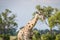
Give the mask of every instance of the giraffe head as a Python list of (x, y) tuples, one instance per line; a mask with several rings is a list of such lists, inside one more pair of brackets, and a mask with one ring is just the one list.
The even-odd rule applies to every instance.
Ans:
[(43, 14), (40, 12), (41, 13), (37, 12), (36, 11), (36, 15), (39, 19), (44, 20), (45, 20), (45, 18), (44, 14)]

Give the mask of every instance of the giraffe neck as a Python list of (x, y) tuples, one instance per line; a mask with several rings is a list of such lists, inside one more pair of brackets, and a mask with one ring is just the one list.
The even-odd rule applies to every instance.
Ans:
[(35, 17), (27, 23), (25, 27), (27, 28), (25, 29), (32, 30), (33, 26), (34, 27), (38, 20), (38, 15), (35, 15)]

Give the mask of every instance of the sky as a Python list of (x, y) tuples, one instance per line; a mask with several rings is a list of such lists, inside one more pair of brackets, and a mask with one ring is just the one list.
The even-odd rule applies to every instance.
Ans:
[[(27, 24), (29, 20), (32, 19), (33, 15), (32, 16), (33, 12), (37, 11), (36, 10), (35, 6), (36, 8), (36, 5), (47, 6), (52, 6), (52, 7), (60, 9), (60, 0), (0, 0), (0, 13), (4, 11), (6, 9), (10, 9), (12, 12), (13, 13), (17, 16), (16, 19), (16, 20), (18, 24), (18, 29), (24, 26), (25, 24), (26, 26), (26, 22)], [(36, 28), (40, 30), (49, 29), (49, 28), (45, 23), (40, 21), (39, 19), (34, 28)], [(57, 29), (57, 27), (53, 28), (56, 29)]]

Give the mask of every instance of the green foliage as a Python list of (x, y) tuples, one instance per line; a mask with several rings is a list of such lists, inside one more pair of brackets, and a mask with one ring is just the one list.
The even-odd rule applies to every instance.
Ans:
[[(17, 28), (17, 23), (16, 23), (15, 18), (17, 17), (14, 14), (11, 14), (11, 11), (9, 9), (5, 9), (5, 11), (1, 13), (0, 13), (0, 32), (2, 35), (0, 35), (3, 38), (3, 40), (10, 40), (10, 36), (9, 36), (12, 33), (12, 31), (14, 32), (16, 32), (16, 29), (14, 29), (11, 31), (12, 28)], [(15, 30), (15, 31), (13, 31), (13, 30)], [(9, 34), (9, 35), (8, 34)]]
[(54, 40), (60, 40), (60, 34), (58, 34), (57, 36), (56, 34), (56, 39)]
[(9, 34), (13, 36), (17, 35), (16, 30), (16, 28), (12, 28), (10, 29), (9, 30)]
[(43, 15), (47, 18), (51, 16), (53, 11), (54, 11), (54, 8), (50, 7), (52, 6), (44, 7), (46, 6), (40, 7), (42, 6), (38, 5), (36, 7), (37, 10), (43, 14), (45, 14)]
[(2, 35), (0, 34), (1, 39), (4, 35), (3, 33)]
[(41, 36), (41, 40), (55, 40), (55, 36), (57, 36), (53, 34), (53, 35), (49, 33), (45, 33), (47, 34), (42, 34)]
[(55, 22), (60, 23), (60, 11), (57, 11), (55, 15), (56, 19)]
[[(39, 20), (44, 21), (46, 18), (47, 20), (50, 16), (51, 18), (51, 16), (53, 13), (53, 12), (57, 12), (59, 10), (57, 8), (53, 8), (50, 6), (45, 7), (47, 6), (40, 7), (42, 6), (38, 5), (36, 7), (38, 13), (41, 13), (44, 17), (44, 20), (40, 20), (42, 19)], [(36, 14), (34, 11), (33, 16)], [(55, 24), (50, 25), (53, 26)], [(56, 11), (54, 11), (54, 10), (55, 10)]]
[(15, 17), (17, 17), (13, 14), (10, 13), (12, 12), (8, 9), (5, 9), (5, 11), (1, 13), (0, 14), (0, 30), (4, 32), (2, 33), (5, 34), (5, 30), (6, 28), (9, 33), (9, 29), (14, 28), (12, 27), (17, 27), (17, 23), (15, 21)]
[(32, 37), (32, 40), (40, 40), (40, 32), (39, 34), (38, 30), (33, 30), (33, 34), (34, 33)]
[(3, 38), (3, 40), (10, 40), (10, 36), (8, 35), (4, 35)]
[[(57, 8), (53, 8), (51, 6), (47, 6), (47, 7), (46, 6), (41, 7), (40, 5), (37, 5), (36, 8), (38, 13), (41, 13), (44, 16), (44, 20), (42, 20), (43, 22), (45, 19), (48, 19), (48, 24), (49, 24), (49, 26), (52, 31), (52, 29), (57, 23), (55, 22), (56, 21), (56, 17), (55, 14), (57, 14), (59, 16), (56, 12), (58, 12), (59, 10)], [(35, 13), (34, 14), (35, 15)], [(58, 20), (60, 22), (60, 21)], [(59, 17), (58, 18), (59, 18)], [(41, 19), (40, 19), (41, 20)], [(54, 20), (55, 20), (55, 21)]]
[(55, 23), (54, 25), (55, 21), (53, 21), (57, 19), (53, 16), (51, 16), (51, 18), (50, 16), (48, 20), (50, 28), (54, 27)]
[(1, 36), (0, 34), (0, 38), (2, 38), (4, 40), (10, 40), (10, 35), (9, 34), (5, 34), (5, 36), (3, 33)]
[[(42, 6), (38, 5), (37, 4), (36, 9), (37, 9), (39, 13), (40, 11), (42, 15), (43, 14), (45, 16), (45, 20), (47, 18), (49, 23), (48, 23), (50, 27), (51, 28), (56, 25), (56, 21), (58, 21), (60, 24), (60, 18), (59, 14), (60, 16), (60, 12), (57, 8), (53, 8), (50, 6), (45, 7), (47, 6), (40, 7)], [(53, 13), (54, 11), (54, 15)], [(34, 12), (34, 14), (35, 14), (35, 13)], [(40, 18), (40, 20), (41, 20), (41, 19)], [(55, 20), (55, 21), (54, 22), (54, 20)]]
[(42, 35), (41, 38), (41, 40), (49, 40), (47, 36), (46, 35)]
[(51, 28), (57, 25), (57, 23), (60, 24), (60, 12), (58, 10), (55, 14), (48, 18), (48, 20), (50, 28)]
[(41, 40), (51, 40), (51, 34), (42, 34), (41, 36)]
[(36, 8), (39, 12), (41, 9), (40, 5), (37, 5)]

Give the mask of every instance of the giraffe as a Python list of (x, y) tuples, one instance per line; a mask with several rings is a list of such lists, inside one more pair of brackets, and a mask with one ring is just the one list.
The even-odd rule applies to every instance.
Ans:
[(40, 12), (41, 13), (35, 12), (35, 14), (34, 18), (29, 21), (28, 22), (24, 27), (25, 28), (23, 28), (19, 31), (17, 36), (18, 38), (18, 40), (32, 40), (31, 37), (31, 31), (37, 22), (39, 18), (43, 20), (45, 19), (44, 15)]

